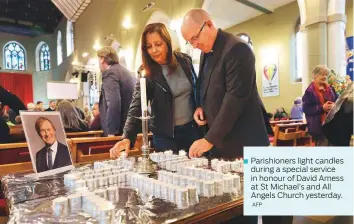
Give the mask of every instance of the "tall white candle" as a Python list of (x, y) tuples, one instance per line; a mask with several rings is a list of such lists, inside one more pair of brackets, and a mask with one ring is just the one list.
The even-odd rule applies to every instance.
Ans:
[(140, 86), (141, 100), (141, 104), (142, 116), (144, 115), (144, 111), (147, 111), (147, 103), (146, 88), (146, 84), (145, 71), (143, 71), (141, 72), (142, 76), (140, 79)]

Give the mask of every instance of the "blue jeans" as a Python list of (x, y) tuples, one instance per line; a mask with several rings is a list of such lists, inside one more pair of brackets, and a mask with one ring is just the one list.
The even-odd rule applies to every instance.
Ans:
[(175, 154), (179, 150), (183, 149), (187, 152), (189, 151), (189, 147), (193, 144), (194, 141), (200, 139), (196, 125), (193, 121), (186, 124), (174, 127), (174, 138), (163, 135), (153, 135), (153, 141), (154, 147), (156, 151), (160, 151), (173, 150)]

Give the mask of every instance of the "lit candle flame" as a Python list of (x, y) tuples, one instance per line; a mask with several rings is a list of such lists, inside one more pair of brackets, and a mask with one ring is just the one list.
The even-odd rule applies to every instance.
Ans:
[(141, 73), (141, 78), (145, 78), (146, 74), (145, 70), (142, 70)]

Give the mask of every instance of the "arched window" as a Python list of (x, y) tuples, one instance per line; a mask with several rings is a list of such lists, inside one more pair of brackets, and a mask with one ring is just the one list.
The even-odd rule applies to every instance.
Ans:
[(26, 69), (26, 52), (23, 46), (17, 42), (13, 41), (11, 41), (4, 45), (3, 51), (5, 68), (7, 70), (14, 70), (25, 71)]
[(253, 50), (253, 44), (251, 39), (250, 36), (245, 33), (240, 33), (236, 35), (238, 36), (242, 39), (247, 43), (248, 43), (248, 44)]
[(44, 42), (40, 42), (37, 47), (36, 52), (38, 63), (37, 70), (43, 71), (48, 70), (52, 69), (51, 68), (50, 62), (51, 62), (50, 52), (48, 44), (47, 44)]
[(74, 50), (74, 33), (73, 26), (72, 22), (68, 21), (67, 22), (66, 38), (67, 50), (67, 56), (70, 56)]
[(57, 38), (57, 62), (59, 66), (61, 64), (63, 60), (62, 47), (62, 36), (61, 31), (58, 31)]
[(301, 24), (300, 23), (300, 17), (299, 17), (296, 22), (295, 29), (295, 81), (297, 82), (301, 82), (302, 80), (303, 64), (302, 60), (303, 54), (303, 34), (300, 29)]

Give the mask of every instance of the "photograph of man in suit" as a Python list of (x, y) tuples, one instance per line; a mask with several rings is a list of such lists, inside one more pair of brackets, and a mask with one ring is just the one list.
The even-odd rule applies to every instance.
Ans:
[(40, 117), (36, 120), (35, 127), (36, 131), (40, 137), (43, 141), (45, 145), (43, 148), (36, 153), (36, 166), (37, 172), (42, 172), (58, 168), (67, 166), (72, 165), (72, 163), (68, 148), (65, 144), (58, 142), (56, 135), (56, 129), (52, 122), (48, 119), (44, 117)]

